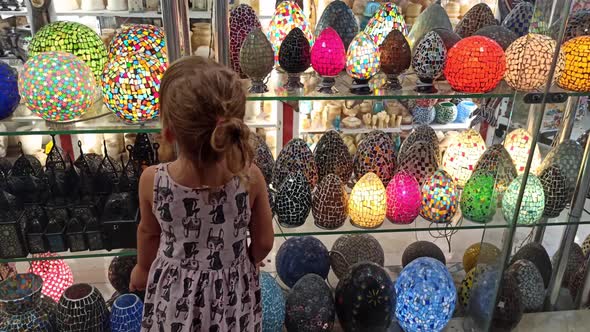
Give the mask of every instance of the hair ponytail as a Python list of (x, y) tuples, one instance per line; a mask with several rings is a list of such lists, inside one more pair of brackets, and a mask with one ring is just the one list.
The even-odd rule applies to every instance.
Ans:
[(253, 158), (253, 151), (249, 142), (250, 136), (250, 129), (245, 125), (243, 121), (237, 118), (232, 118), (220, 121), (211, 134), (210, 144), (213, 150), (225, 158), (227, 166), (230, 172), (234, 174), (239, 174), (245, 171), (250, 164)]

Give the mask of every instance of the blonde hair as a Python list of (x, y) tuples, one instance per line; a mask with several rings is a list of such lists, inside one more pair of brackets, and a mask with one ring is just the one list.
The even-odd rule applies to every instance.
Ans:
[(171, 65), (167, 70), (162, 80), (160, 93), (161, 101), (161, 116), (164, 127), (169, 129), (174, 134), (181, 153), (194, 162), (197, 167), (208, 166), (220, 161), (225, 158), (229, 171), (233, 174), (240, 175), (245, 173), (253, 158), (253, 151), (249, 143), (250, 130), (242, 121), (245, 111), (246, 94), (237, 75), (231, 69), (204, 58), (192, 56), (180, 59)]

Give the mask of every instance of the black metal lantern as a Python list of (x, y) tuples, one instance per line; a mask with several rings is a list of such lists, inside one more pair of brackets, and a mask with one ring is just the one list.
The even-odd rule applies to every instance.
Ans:
[(106, 194), (113, 192), (118, 185), (120, 178), (119, 178), (123, 168), (121, 164), (117, 161), (109, 156), (106, 146), (106, 140), (104, 143), (104, 156), (97, 170), (96, 175), (94, 179), (94, 188), (95, 192), (99, 193)]
[(288, 80), (285, 86), (287, 90), (295, 90), (304, 87), (300, 80), (300, 74), (309, 68), (311, 63), (311, 48), (309, 42), (300, 28), (294, 28), (285, 38), (280, 47), (279, 54), (279, 63), (282, 69), (288, 73)]
[(129, 145), (126, 147), (130, 154), (130, 161), (132, 159), (138, 173), (141, 173), (146, 167), (157, 164), (159, 163), (158, 150), (160, 146), (158, 143), (152, 143), (150, 139), (149, 134), (145, 133), (138, 133), (136, 137), (135, 142), (133, 146)]

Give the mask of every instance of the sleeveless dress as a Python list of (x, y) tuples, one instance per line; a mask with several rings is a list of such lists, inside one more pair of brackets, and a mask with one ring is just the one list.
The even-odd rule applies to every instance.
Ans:
[(230, 182), (219, 188), (189, 188), (175, 183), (168, 173), (168, 164), (161, 164), (155, 174), (153, 211), (162, 229), (157, 256), (150, 269), (144, 304), (142, 331), (190, 332), (197, 331), (260, 331), (262, 314), (259, 276), (247, 253), (247, 231), (251, 215), (248, 192), (238, 177), (234, 177)]

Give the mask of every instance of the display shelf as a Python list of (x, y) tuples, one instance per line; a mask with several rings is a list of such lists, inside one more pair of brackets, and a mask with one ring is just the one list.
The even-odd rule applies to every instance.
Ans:
[(28, 13), (25, 9), (18, 11), (0, 11), (0, 17), (4, 17), (19, 16), (27, 16), (28, 14)]
[(102, 257), (114, 257), (135, 256), (138, 252), (134, 249), (121, 249), (123, 250), (105, 251), (107, 250), (95, 251), (70, 252), (56, 253), (56, 256), (40, 257), (32, 257), (32, 255), (27, 256), (22, 258), (0, 259), (0, 263), (21, 262), (41, 261), (63, 259), (65, 260), (70, 259), (99, 258)]
[[(349, 128), (342, 128), (338, 129), (337, 131), (343, 134), (359, 134), (366, 133), (370, 132), (374, 130), (380, 130), (386, 133), (399, 133), (403, 132), (410, 131), (415, 127), (419, 125), (417, 124), (415, 125), (402, 125), (401, 127), (393, 128), (365, 128), (367, 127), (353, 129)], [(437, 124), (428, 125), (436, 131), (445, 131), (466, 130), (470, 128), (470, 122), (463, 123)], [(299, 132), (301, 134), (315, 134), (324, 133), (332, 129), (337, 130), (332, 127), (328, 129), (300, 129)]]
[[(162, 18), (162, 14), (156, 11), (134, 12), (124, 11), (120, 11), (100, 10), (94, 11), (75, 10), (71, 11), (56, 12), (56, 16), (86, 16), (109, 17), (116, 17), (139, 18)], [(211, 15), (209, 11), (189, 11), (189, 18), (194, 19), (210, 19)]]

